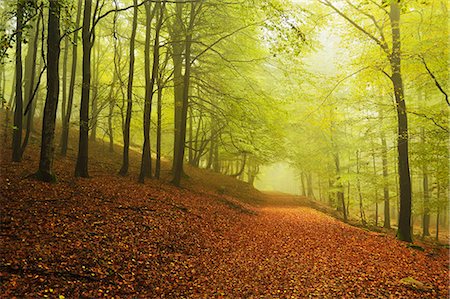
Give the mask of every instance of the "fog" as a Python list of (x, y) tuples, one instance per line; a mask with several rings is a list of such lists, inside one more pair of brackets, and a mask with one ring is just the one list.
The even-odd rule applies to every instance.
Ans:
[(296, 171), (290, 167), (288, 163), (284, 162), (280, 162), (272, 164), (266, 166), (262, 166), (260, 172), (255, 182), (255, 186), (258, 190), (265, 191), (276, 191), (285, 193), (296, 194), (300, 194), (300, 185), (297, 178)]

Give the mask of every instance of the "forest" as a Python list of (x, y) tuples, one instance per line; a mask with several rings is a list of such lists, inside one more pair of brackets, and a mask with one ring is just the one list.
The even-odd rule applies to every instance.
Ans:
[[(1, 0), (0, 7), (0, 178), (1, 298), (125, 298), (447, 298), (449, 294), (449, 78), (449, 28), (448, 1), (439, 0)], [(282, 193), (284, 167), (289, 167), (289, 181), (294, 182), (294, 194)]]

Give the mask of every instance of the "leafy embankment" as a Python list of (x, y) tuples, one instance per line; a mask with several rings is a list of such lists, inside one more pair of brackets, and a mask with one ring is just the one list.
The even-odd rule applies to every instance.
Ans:
[[(10, 150), (2, 146), (1, 153), (0, 224), (2, 249), (0, 270), (1, 278), (0, 294), (1, 298), (44, 297), (58, 298), (141, 297), (145, 298), (214, 297), (310, 297), (330, 298), (343, 297), (446, 298), (448, 294), (448, 251), (426, 246), (424, 252), (411, 248), (389, 236), (368, 232), (342, 223), (319, 212), (298, 205), (298, 198), (274, 194), (266, 195), (265, 204), (261, 194), (242, 183), (226, 177), (197, 170), (190, 170), (183, 189), (176, 188), (164, 181), (149, 180), (144, 184), (136, 183), (137, 164), (133, 164), (129, 178), (113, 174), (118, 170), (117, 160), (101, 153), (105, 150), (99, 143), (91, 149), (92, 157), (100, 157), (91, 163), (91, 179), (73, 179), (73, 157), (58, 158), (55, 165), (59, 180), (57, 184), (42, 183), (29, 176), (37, 167), (38, 148), (33, 144), (20, 164), (9, 162)], [(246, 203), (228, 195), (244, 196)], [(163, 173), (166, 180), (170, 176), (167, 170)]]

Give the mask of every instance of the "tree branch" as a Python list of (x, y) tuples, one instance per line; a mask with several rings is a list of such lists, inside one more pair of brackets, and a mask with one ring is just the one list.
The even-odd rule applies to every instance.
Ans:
[(390, 50), (387, 44), (381, 40), (376, 37), (358, 24), (337, 8), (332, 4), (331, 4), (329, 0), (318, 0), (320, 3), (331, 8), (337, 13), (351, 24), (357, 29), (361, 32), (368, 36), (371, 39), (376, 42), (387, 55), (390, 55)]
[(449, 103), (448, 95), (444, 90), (433, 73), (429, 68), (423, 56), (419, 56), (423, 64), (431, 78), (433, 79), (435, 84), (437, 87), (445, 97), (445, 100), (448, 106), (450, 106), (450, 101)]

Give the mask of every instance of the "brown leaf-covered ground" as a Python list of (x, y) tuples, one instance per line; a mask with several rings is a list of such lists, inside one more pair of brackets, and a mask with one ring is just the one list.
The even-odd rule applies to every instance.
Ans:
[[(175, 188), (166, 182), (170, 174), (165, 170), (165, 181), (149, 180), (143, 185), (136, 182), (137, 166), (135, 158), (128, 177), (116, 176), (118, 154), (110, 156), (100, 144), (94, 146), (91, 153), (99, 158), (91, 163), (91, 179), (77, 179), (73, 177), (73, 152), (66, 158), (58, 158), (54, 165), (59, 178), (56, 184), (41, 183), (28, 176), (37, 169), (38, 144), (31, 144), (21, 164), (10, 162), (10, 149), (4, 145), (1, 150), (0, 225), (1, 255), (0, 262), (0, 298), (80, 298), (128, 298), (409, 298), (448, 298), (449, 261), (447, 249), (424, 245), (425, 252), (410, 248), (392, 236), (370, 232), (344, 224), (322, 213), (304, 206), (305, 199), (281, 194), (260, 194), (244, 183), (208, 172), (190, 169), (182, 189)], [(425, 284), (425, 288), (417, 289), (399, 282), (404, 277), (411, 277)]]

